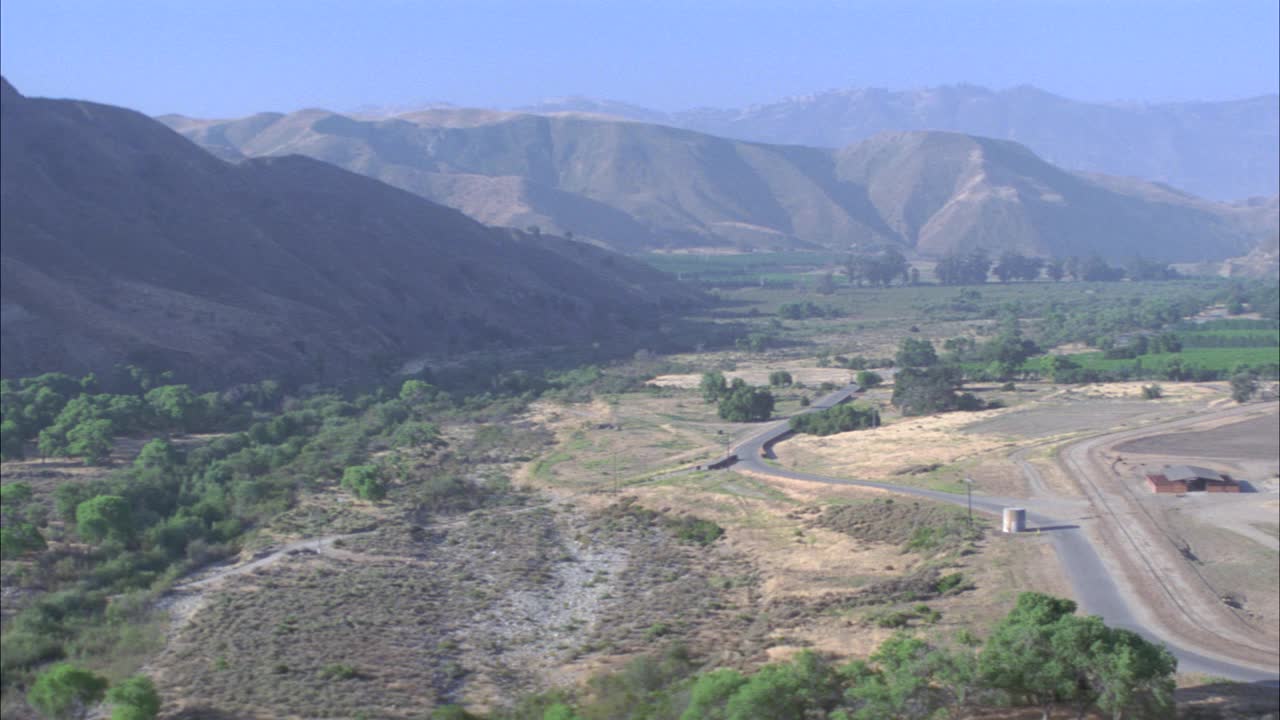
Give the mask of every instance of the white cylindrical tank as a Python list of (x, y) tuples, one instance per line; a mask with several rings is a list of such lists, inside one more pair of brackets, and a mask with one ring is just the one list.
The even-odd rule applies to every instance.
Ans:
[(1026, 522), (1026, 512), (1024, 508), (1005, 508), (1003, 511), (1003, 532), (1008, 533), (1015, 533), (1024, 531)]

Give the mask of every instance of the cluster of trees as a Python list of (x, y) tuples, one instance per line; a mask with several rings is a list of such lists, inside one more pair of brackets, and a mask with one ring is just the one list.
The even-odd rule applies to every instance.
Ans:
[(879, 287), (886, 287), (897, 281), (906, 284), (912, 280), (910, 264), (900, 250), (891, 246), (884, 246), (865, 252), (851, 254), (846, 261), (846, 270), (850, 283), (860, 287), (865, 283)]
[(880, 415), (878, 409), (873, 406), (862, 403), (844, 403), (828, 409), (797, 415), (791, 418), (790, 423), (792, 430), (802, 433), (823, 436), (867, 428), (880, 426)]
[(1205, 382), (1226, 380), (1234, 381), (1238, 378), (1252, 378), (1255, 384), (1261, 378), (1280, 379), (1280, 364), (1274, 363), (1255, 366), (1239, 364), (1229, 370), (1212, 369), (1186, 362), (1179, 357), (1173, 357), (1159, 367), (1143, 367), (1141, 358), (1137, 358), (1133, 365), (1113, 369), (1103, 370), (1083, 367), (1080, 363), (1067, 356), (1047, 355), (1039, 360), (1037, 374), (1053, 383), (1064, 384), (1077, 384), (1155, 379), (1176, 382), (1190, 381)]
[(964, 373), (958, 365), (941, 361), (933, 345), (928, 339), (906, 338), (902, 342), (895, 358), (896, 371), (891, 402), (905, 415), (920, 415), (959, 410), (978, 410), (984, 407), (983, 402), (970, 393), (958, 392), (963, 385)]
[(1036, 281), (1043, 274), (1055, 282), (1067, 277), (1073, 280), (1099, 282), (1119, 281), (1127, 277), (1138, 281), (1175, 279), (1181, 277), (1166, 264), (1134, 257), (1125, 267), (1113, 266), (1097, 255), (1082, 259), (1076, 256), (1047, 260), (1011, 251), (1003, 252), (993, 266), (991, 256), (983, 248), (964, 253), (954, 252), (942, 257), (934, 270), (939, 282), (945, 285), (972, 285), (985, 283), (992, 272), (1003, 283), (1014, 281)]
[(1254, 372), (1247, 370), (1243, 370), (1232, 375), (1229, 381), (1232, 398), (1238, 403), (1242, 404), (1249, 401), (1257, 391), (1258, 387), (1258, 377)]
[[(0, 379), (0, 452), (5, 460), (22, 459), (26, 442), (36, 439), (41, 456), (77, 456), (92, 464), (101, 464), (110, 455), (112, 437), (147, 432), (185, 433), (207, 431), (247, 421), (249, 412), (260, 407), (251, 402), (247, 405), (233, 405), (217, 393), (196, 394), (186, 385), (155, 385), (141, 382), (134, 392), (118, 394), (98, 392), (96, 379), (92, 374), (78, 380), (59, 372), (15, 381)], [(278, 383), (269, 380), (251, 387), (254, 400), (264, 403), (277, 402), (280, 395)]]
[(825, 367), (836, 366), (859, 371), (874, 367), (878, 368), (891, 367), (895, 364), (892, 358), (870, 358), (860, 355), (851, 356), (837, 355), (833, 357), (825, 352), (817, 356), (816, 363), (818, 367)]
[(1045, 266), (1045, 261), (1037, 257), (1030, 257), (1014, 252), (1006, 252), (1001, 254), (993, 269), (994, 273), (1003, 284), (1014, 280), (1033, 281), (1039, 278), (1041, 271)]
[(789, 372), (782, 370), (770, 372), (769, 379), (769, 385), (775, 387), (783, 387), (793, 385), (793, 377)]
[(819, 306), (810, 301), (803, 301), (792, 303), (785, 303), (779, 307), (778, 314), (785, 319), (800, 320), (811, 318), (832, 318), (839, 317), (843, 314), (839, 309), (829, 305)]
[(151, 720), (159, 714), (161, 699), (151, 679), (144, 675), (135, 675), (111, 686), (107, 679), (71, 663), (58, 663), (39, 674), (27, 695), (28, 703), (43, 716), (52, 720), (84, 718), (92, 707), (105, 699), (111, 706), (110, 720)]
[(1038, 345), (1024, 336), (1016, 318), (1008, 317), (1002, 324), (1000, 332), (993, 339), (981, 343), (972, 338), (958, 337), (945, 340), (943, 346), (945, 353), (941, 361), (947, 364), (984, 364), (980, 371), (971, 371), (971, 375), (989, 380), (1016, 380), (1024, 374), (1023, 368), (1026, 361), (1042, 352)]
[(723, 419), (735, 422), (750, 422), (767, 420), (773, 413), (775, 402), (773, 394), (766, 388), (749, 386), (742, 378), (735, 378), (731, 383), (727, 382), (723, 374), (717, 371), (703, 373), (699, 386), (700, 392), (705, 402), (718, 404), (718, 414)]
[(978, 249), (965, 253), (950, 253), (939, 260), (935, 268), (935, 275), (940, 283), (944, 285), (965, 285), (982, 284), (986, 282), (992, 265), (990, 255), (984, 250)]
[[(838, 665), (809, 650), (786, 662), (766, 664), (750, 674), (726, 668), (697, 673), (687, 653), (676, 647), (657, 657), (637, 659), (618, 673), (595, 677), (581, 700), (559, 691), (526, 699), (512, 710), (495, 713), (491, 718), (573, 720), (640, 718), (682, 720), (879, 720), (883, 718), (915, 719), (971, 716), (976, 709), (1010, 704), (1041, 709), (1046, 719), (1055, 708), (1071, 708), (1080, 717), (1094, 711), (1117, 717), (1158, 719), (1172, 716), (1176, 660), (1167, 650), (1125, 630), (1109, 628), (1096, 616), (1076, 616), (1074, 602), (1037, 593), (1023, 593), (984, 644), (965, 631), (948, 643), (902, 631), (885, 640), (868, 658)], [(432, 715), (438, 720), (476, 720), (480, 717), (451, 706)]]

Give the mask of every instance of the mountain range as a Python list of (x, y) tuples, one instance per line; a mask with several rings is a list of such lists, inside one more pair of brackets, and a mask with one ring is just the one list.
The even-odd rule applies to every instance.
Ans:
[(906, 91), (866, 88), (835, 90), (737, 109), (704, 108), (668, 113), (619, 102), (580, 97), (553, 99), (521, 109), (536, 114), (571, 112), (594, 114), (668, 125), (732, 138), (771, 143), (840, 148), (886, 131), (943, 130), (1021, 142), (1049, 162), (1070, 170), (1133, 177), (1164, 183), (1207, 198), (1227, 201), (1280, 193), (1280, 95), (1272, 94), (1245, 99), (1213, 102), (1103, 103), (1075, 101), (1027, 85), (999, 91), (972, 85), (953, 85)]
[(177, 371), (188, 380), (213, 384), (260, 378), (343, 379), (411, 356), (591, 341), (655, 329), (666, 311), (699, 301), (689, 289), (643, 264), (582, 242), (484, 226), (463, 214), (338, 167), (300, 156), (261, 158), (233, 164), (220, 160), (156, 121), (130, 110), (87, 102), (26, 98), (4, 80), (0, 89), (0, 188), (2, 363), (6, 378), (56, 370), (76, 373), (107, 370), (119, 362)]
[(887, 132), (839, 149), (746, 142), (668, 126), (572, 112), (545, 115), (440, 107), (390, 117), (345, 115), (322, 110), (260, 114), (232, 120), (203, 120), (170, 115), (158, 119), (221, 157), (231, 160), (301, 154), (361, 173), (460, 210), (485, 223), (567, 233), (627, 252), (684, 247), (847, 249), (889, 243), (922, 258), (978, 248), (1057, 256), (1098, 254), (1118, 260), (1137, 255), (1169, 261), (1197, 262), (1241, 255), (1270, 238), (1278, 221), (1274, 203), (1217, 204), (1163, 185), (1141, 180), (1066, 172), (1011, 141), (940, 131)]

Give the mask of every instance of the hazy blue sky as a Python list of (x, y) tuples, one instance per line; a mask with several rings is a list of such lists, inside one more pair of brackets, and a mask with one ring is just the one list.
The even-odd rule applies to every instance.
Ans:
[(512, 106), (560, 95), (585, 94), (671, 110), (701, 105), (734, 106), (834, 88), (866, 85), (898, 89), (961, 82), (1001, 88), (1028, 83), (1069, 97), (1096, 100), (1226, 99), (1278, 92), (1280, 78), (1280, 4), (1275, 0), (1099, 0), (974, 0), (963, 2), (838, 2), (730, 0), (451, 0), (412, 2), (405, 0), (3, 0), (0, 4), (0, 71), (25, 94), (94, 99), (157, 113), (221, 116), (314, 106), (343, 110), (364, 104), (397, 104), (441, 99), (464, 105)]

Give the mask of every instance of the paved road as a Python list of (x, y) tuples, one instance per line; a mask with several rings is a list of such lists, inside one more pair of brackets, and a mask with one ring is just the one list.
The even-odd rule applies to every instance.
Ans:
[[(1164, 643), (1179, 660), (1179, 669), (1238, 681), (1280, 684), (1280, 675), (1275, 671), (1244, 665), (1197, 648), (1186, 647), (1171, 639), (1157, 634), (1137, 620), (1128, 600), (1119, 590), (1088, 536), (1072, 517), (1057, 517), (1032, 509), (1038, 501), (981, 495), (972, 497), (973, 511), (999, 515), (1005, 507), (1026, 507), (1028, 527), (1048, 532), (1079, 604), (1084, 611), (1101, 616), (1110, 626), (1130, 629), (1152, 640)], [(763, 461), (772, 455), (770, 445), (790, 432), (789, 420), (782, 420), (763, 426), (730, 448), (730, 453), (737, 455), (737, 467), (758, 474), (811, 482), (877, 488), (894, 492), (962, 506), (968, 503), (968, 497), (934, 490), (884, 483), (836, 478), (781, 468)], [(854, 396), (861, 389), (854, 385), (849, 385), (825, 396), (811, 405), (808, 412), (830, 408)]]

